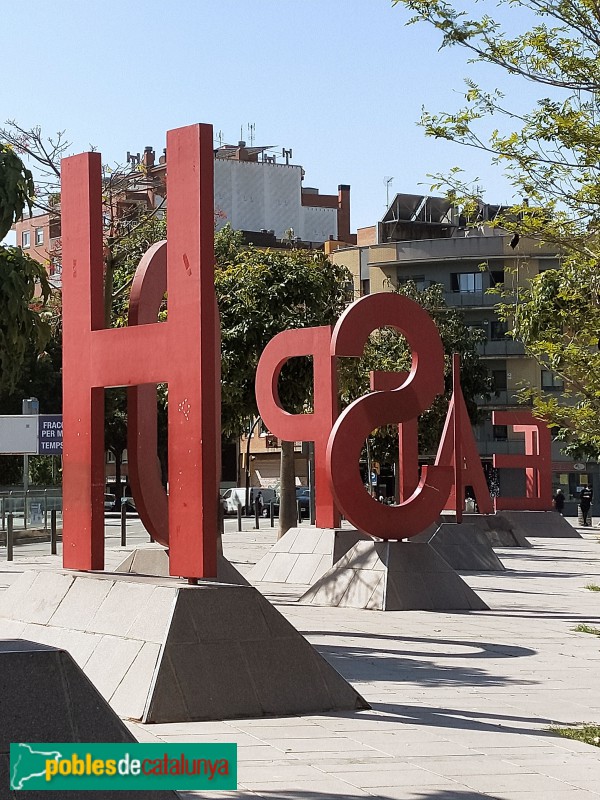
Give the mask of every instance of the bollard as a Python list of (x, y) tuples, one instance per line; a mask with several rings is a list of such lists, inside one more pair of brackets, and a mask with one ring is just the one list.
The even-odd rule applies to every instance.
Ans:
[(10, 512), (8, 516), (7, 529), (7, 561), (13, 561), (13, 516)]
[(52, 556), (57, 554), (57, 514), (56, 509), (52, 509), (50, 516), (50, 532), (51, 552)]
[(126, 539), (127, 537), (127, 508), (126, 503), (122, 503), (121, 508), (121, 546), (125, 547), (127, 543)]
[(48, 508), (47, 493), (47, 489), (44, 489), (44, 530), (47, 530), (48, 526)]
[(1, 499), (2, 511), (2, 531), (4, 531), (6, 527), (5, 508), (5, 499), (4, 495)]
[(240, 505), (238, 505), (237, 508), (237, 514), (238, 532), (242, 532), (242, 509)]
[(271, 501), (269, 505), (270, 525), (273, 529), (274, 525), (274, 501)]
[(254, 511), (255, 522), (255, 526), (254, 527), (258, 530), (260, 526), (259, 516), (260, 512), (260, 504), (257, 502), (255, 502)]
[(302, 520), (302, 512), (301, 508), (300, 501), (297, 501), (296, 505), (297, 523), (300, 524)]

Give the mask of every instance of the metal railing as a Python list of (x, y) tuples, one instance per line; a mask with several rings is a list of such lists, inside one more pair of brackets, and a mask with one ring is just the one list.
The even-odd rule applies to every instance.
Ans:
[(6, 531), (8, 514), (12, 515), (14, 528), (50, 530), (50, 518), (52, 510), (56, 512), (58, 518), (62, 519), (62, 494), (61, 489), (46, 489), (32, 488), (27, 490), (9, 490), (0, 492), (0, 523), (2, 531)]

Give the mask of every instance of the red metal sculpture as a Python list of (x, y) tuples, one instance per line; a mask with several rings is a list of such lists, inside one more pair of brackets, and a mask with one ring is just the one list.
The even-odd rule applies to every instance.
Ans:
[[(391, 423), (410, 424), (443, 389), (443, 350), (437, 329), (429, 316), (419, 305), (401, 295), (379, 294), (359, 299), (346, 310), (331, 333), (328, 328), (317, 328), (311, 339), (308, 331), (291, 331), (278, 335), (266, 348), (259, 363), (256, 382), (258, 408), (265, 423), (275, 435), (285, 440), (310, 439), (315, 441), (315, 453), (322, 454), (327, 440), (327, 476), (322, 471), (316, 489), (317, 524), (326, 527), (332, 513), (332, 492), (336, 505), (356, 527), (380, 538), (399, 539), (417, 534), (437, 518), (446, 501), (452, 481), (452, 468), (448, 466), (423, 467), (420, 481), (406, 501), (395, 507), (381, 505), (365, 491), (358, 467), (359, 456), (365, 440), (375, 428)], [(412, 353), (412, 367), (408, 374), (373, 373), (372, 384), (377, 390), (353, 402), (336, 420), (335, 357), (361, 356), (369, 334), (383, 326), (393, 326), (405, 336)], [(311, 415), (289, 415), (280, 407), (277, 391), (278, 374), (288, 357), (309, 353), (313, 354), (315, 374), (315, 412)], [(415, 469), (407, 461), (405, 485), (415, 478)], [(325, 347), (330, 336), (331, 340), (329, 356)], [(325, 393), (323, 399), (318, 396), (319, 389)], [(324, 480), (329, 479), (331, 491)], [(407, 429), (405, 438), (409, 442)]]
[[(265, 425), (273, 434), (287, 441), (313, 441), (315, 446), (315, 478), (316, 522), (318, 526), (329, 528), (340, 527), (340, 515), (335, 505), (326, 468), (326, 452), (329, 435), (338, 414), (337, 378), (334, 359), (330, 353), (332, 327), (325, 326), (313, 328), (289, 330), (278, 334), (269, 342), (261, 355), (256, 374), (256, 395), (259, 411)], [(283, 409), (278, 392), (278, 381), (281, 370), (287, 360), (293, 357), (309, 355), (313, 358), (313, 383), (314, 411), (309, 414), (290, 414)]]
[[(77, 569), (102, 569), (104, 565), (104, 387), (128, 386), (130, 479), (140, 516), (153, 538), (169, 548), (171, 574), (189, 578), (216, 577), (220, 423), (219, 327), (214, 288), (212, 127), (197, 125), (168, 132), (168, 240), (152, 247), (141, 261), (133, 283), (128, 329), (104, 329), (103, 312), (102, 180), (100, 154), (90, 153), (65, 159), (62, 167), (64, 446), (64, 566)], [(414, 536), (435, 521), (443, 508), (454, 508), (460, 520), (465, 485), (472, 485), (481, 512), (493, 511), (460, 386), (458, 358), (454, 357), (453, 394), (435, 465), (418, 471), (417, 418), (443, 390), (443, 346), (434, 322), (418, 304), (401, 295), (385, 293), (364, 297), (349, 306), (334, 328), (295, 329), (279, 334), (268, 344), (260, 360), (256, 379), (257, 403), (266, 426), (282, 440), (315, 441), (317, 525), (337, 528), (341, 510), (354, 526), (384, 540)], [(359, 357), (371, 332), (389, 325), (404, 334), (413, 357), (409, 373), (371, 373), (371, 393), (353, 402), (339, 417), (336, 366), (339, 357)], [(497, 498), (496, 509), (548, 509), (551, 497), (550, 434), (544, 423), (523, 412), (494, 412), (494, 421), (525, 433), (526, 456), (494, 456), (494, 466), (526, 469), (526, 498)], [(401, 504), (387, 507), (370, 496), (362, 484), (358, 463), (363, 443), (373, 430), (387, 424), (399, 425)], [(314, 411), (310, 414), (290, 414), (282, 407), (277, 386), (281, 368), (289, 358), (310, 355), (314, 362)], [(162, 486), (156, 454), (156, 383), (169, 384), (169, 500)], [(168, 289), (168, 321), (158, 324), (157, 312)]]
[(460, 358), (458, 354), (453, 354), (453, 394), (450, 401), (446, 420), (436, 459), (436, 464), (453, 466), (454, 474), (454, 482), (445, 509), (455, 511), (457, 523), (461, 521), (463, 512), (464, 490), (467, 485), (472, 487), (480, 513), (489, 514), (493, 512), (493, 507), (488, 486), (486, 481), (460, 383)]
[[(211, 125), (194, 125), (167, 133), (169, 211), (167, 264), (168, 322), (140, 324), (123, 329), (104, 329), (103, 310), (102, 207), (101, 163), (99, 153), (82, 154), (63, 160), (62, 177), (64, 444), (64, 566), (77, 569), (102, 569), (104, 565), (104, 527), (103, 512), (104, 466), (103, 427), (104, 387), (169, 383), (169, 453), (170, 477), (169, 522), (170, 573), (192, 579), (216, 576), (217, 515), (219, 471), (219, 353), (214, 293), (213, 206), (213, 142)], [(146, 259), (162, 258), (157, 249)]]
[(528, 412), (518, 411), (494, 411), (493, 416), (493, 425), (511, 425), (515, 432), (525, 433), (525, 455), (493, 455), (493, 464), (495, 468), (525, 469), (526, 497), (496, 497), (495, 502), (496, 510), (550, 510), (552, 506), (551, 443), (550, 432), (545, 422), (536, 418)]

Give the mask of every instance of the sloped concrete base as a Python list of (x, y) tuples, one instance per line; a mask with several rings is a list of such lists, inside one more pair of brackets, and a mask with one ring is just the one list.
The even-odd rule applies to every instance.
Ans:
[(252, 584), (263, 581), (278, 583), (313, 584), (359, 541), (372, 541), (371, 537), (354, 529), (334, 529), (297, 527), (289, 530), (251, 570), (248, 577)]
[(513, 532), (524, 536), (554, 538), (582, 538), (566, 519), (555, 511), (501, 511), (502, 515), (509, 523)]
[(346, 607), (376, 610), (488, 610), (487, 606), (438, 553), (427, 543), (360, 541), (300, 598), (300, 602), (318, 605)]
[[(2, 799), (23, 797), (22, 793), (8, 790), (10, 742), (71, 742), (128, 743), (136, 740), (67, 652), (50, 646), (23, 640), (5, 640), (0, 642), (0, 782)], [(126, 791), (105, 791), (101, 796), (115, 800), (135, 800), (142, 793)], [(151, 794), (158, 800), (177, 800), (176, 792), (160, 790)], [(68, 791), (69, 800), (84, 800), (90, 796), (89, 791)], [(29, 791), (25, 796), (35, 798), (47, 796), (47, 792)]]
[[(169, 577), (169, 564), (167, 551), (163, 547), (153, 546), (144, 548), (138, 548), (131, 553), (116, 567), (115, 572), (160, 577)], [(217, 580), (221, 583), (250, 586), (249, 582), (220, 552), (217, 556)]]
[(488, 537), (473, 524), (465, 523), (460, 524), (442, 523), (433, 534), (427, 532), (412, 538), (411, 543), (427, 541), (448, 563), (453, 569), (461, 571), (500, 571), (506, 569), (494, 551)]
[(59, 647), (68, 651), (118, 715), (148, 722), (169, 722), (295, 714), (369, 708), (367, 703), (254, 587), (205, 582), (193, 587), (177, 579), (127, 575), (30, 571), (22, 574), (0, 599), (0, 637), (31, 639)]
[(470, 514), (463, 515), (463, 522), (475, 525), (488, 539), (493, 547), (513, 547), (532, 548), (533, 546), (522, 532), (514, 530), (511, 524), (503, 514), (498, 513), (490, 515)]

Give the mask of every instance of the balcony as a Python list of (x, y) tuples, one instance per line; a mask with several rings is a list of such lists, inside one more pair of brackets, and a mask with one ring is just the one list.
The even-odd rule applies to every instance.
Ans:
[(477, 344), (477, 351), (481, 358), (515, 357), (524, 356), (525, 352), (524, 345), (520, 342), (508, 338), (500, 340), (491, 340)]
[(477, 440), (477, 445), (480, 456), (505, 455), (523, 455), (525, 452), (525, 444), (524, 439), (515, 439), (499, 440), (487, 439), (485, 440)]
[(445, 300), (449, 306), (465, 308), (472, 308), (483, 307), (487, 308), (492, 307), (498, 303), (500, 298), (495, 294), (489, 294), (484, 290), (480, 291), (468, 292), (450, 291), (452, 292), (445, 292)]

